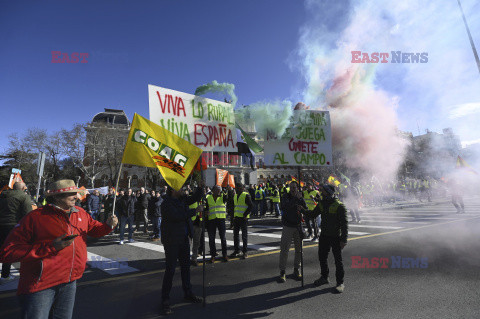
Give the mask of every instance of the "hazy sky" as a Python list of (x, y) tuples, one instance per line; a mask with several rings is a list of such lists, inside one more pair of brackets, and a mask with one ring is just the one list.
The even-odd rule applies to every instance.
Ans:
[[(428, 53), (428, 63), (390, 63), (361, 65), (371, 71), (370, 84), (394, 103), (400, 129), (418, 134), (418, 126), (423, 135), (426, 128), (440, 132), (442, 128), (452, 127), (462, 141), (480, 140), (480, 77), (456, 0), (428, 1), (329, 1), (299, 0), (189, 1), (175, 0), (103, 1), (0, 1), (0, 97), (1, 119), (0, 152), (6, 146), (8, 134), (32, 127), (46, 128), (51, 132), (90, 121), (94, 115), (106, 108), (124, 109), (131, 120), (134, 112), (148, 117), (148, 102), (147, 85), (152, 84), (192, 94), (199, 85), (215, 80), (235, 84), (239, 105), (258, 102), (288, 99), (294, 102), (304, 101), (316, 108), (322, 106), (322, 93), (311, 93), (328, 89), (339, 69), (351, 67), (351, 51)], [(480, 50), (480, 1), (461, 0), (476, 45)], [(87, 63), (52, 63), (52, 51), (88, 53)]]

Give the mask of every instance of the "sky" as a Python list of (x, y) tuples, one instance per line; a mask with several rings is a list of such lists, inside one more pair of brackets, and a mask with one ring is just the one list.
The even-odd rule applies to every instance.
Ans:
[[(0, 1), (0, 103), (1, 115), (0, 153), (6, 149), (9, 134), (36, 127), (53, 133), (63, 128), (72, 128), (74, 123), (86, 123), (105, 108), (123, 109), (131, 120), (135, 112), (148, 118), (148, 84), (193, 94), (198, 86), (215, 80), (234, 84), (239, 106), (265, 101), (289, 100), (294, 103), (302, 101), (312, 108), (323, 108), (334, 100), (327, 94), (345, 70), (367, 73), (362, 79), (385, 100), (396, 116), (394, 125), (404, 131), (424, 134), (426, 129), (438, 132), (450, 126), (464, 143), (480, 141), (480, 76), (456, 0), (434, 1), (399, 1), (395, 3), (377, 0), (349, 1), (291, 0), (197, 1), (168, 0), (118, 1), (103, 0), (74, 2), (60, 1)], [(352, 63), (352, 50), (370, 53), (397, 51), (428, 54), (428, 63), (390, 63), (360, 63)], [(480, 1), (461, 0), (475, 45), (480, 49)], [(88, 53), (87, 63), (52, 63), (52, 51)]]

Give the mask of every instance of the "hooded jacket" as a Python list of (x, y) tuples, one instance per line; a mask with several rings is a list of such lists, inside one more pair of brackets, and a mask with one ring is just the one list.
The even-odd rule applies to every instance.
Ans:
[[(43, 290), (63, 283), (67, 283), (81, 278), (84, 272), (87, 259), (87, 236), (96, 237), (101, 237), (111, 232), (112, 228), (106, 224), (93, 220), (89, 214), (81, 208), (76, 206), (72, 208), (70, 216), (61, 210), (52, 205), (48, 205), (33, 211), (24, 217), (20, 222), (10, 233), (0, 250), (0, 262), (5, 263), (21, 262), (20, 277), (17, 294), (28, 294)], [(52, 241), (64, 234), (80, 234), (76, 237), (71, 245), (59, 251), (54, 248)]]

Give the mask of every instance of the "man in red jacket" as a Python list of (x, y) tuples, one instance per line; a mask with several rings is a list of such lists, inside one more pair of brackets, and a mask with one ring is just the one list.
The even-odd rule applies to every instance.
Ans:
[(118, 222), (116, 216), (110, 216), (105, 224), (96, 221), (82, 208), (75, 206), (77, 192), (81, 192), (72, 180), (61, 180), (52, 184), (46, 194), (49, 204), (31, 212), (23, 218), (10, 233), (0, 250), (0, 262), (5, 263), (21, 262), (19, 283), (17, 292), (21, 305), (23, 318), (48, 318), (49, 314), (55, 318), (72, 318), (76, 286), (76, 280), (82, 277), (87, 259), (87, 248), (86, 244), (87, 236), (96, 237), (101, 237), (111, 232)]

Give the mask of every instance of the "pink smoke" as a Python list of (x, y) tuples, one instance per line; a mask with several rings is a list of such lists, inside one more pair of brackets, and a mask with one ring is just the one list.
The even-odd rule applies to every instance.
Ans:
[(395, 111), (395, 103), (384, 91), (374, 89), (370, 82), (369, 73), (356, 65), (337, 73), (325, 95), (327, 104), (331, 113), (333, 150), (342, 152), (343, 164), (350, 168), (361, 171), (364, 179), (370, 179), (373, 175), (382, 180), (390, 180), (394, 178), (400, 165), (403, 161), (406, 147), (409, 143), (401, 137), (397, 130), (397, 117)]

